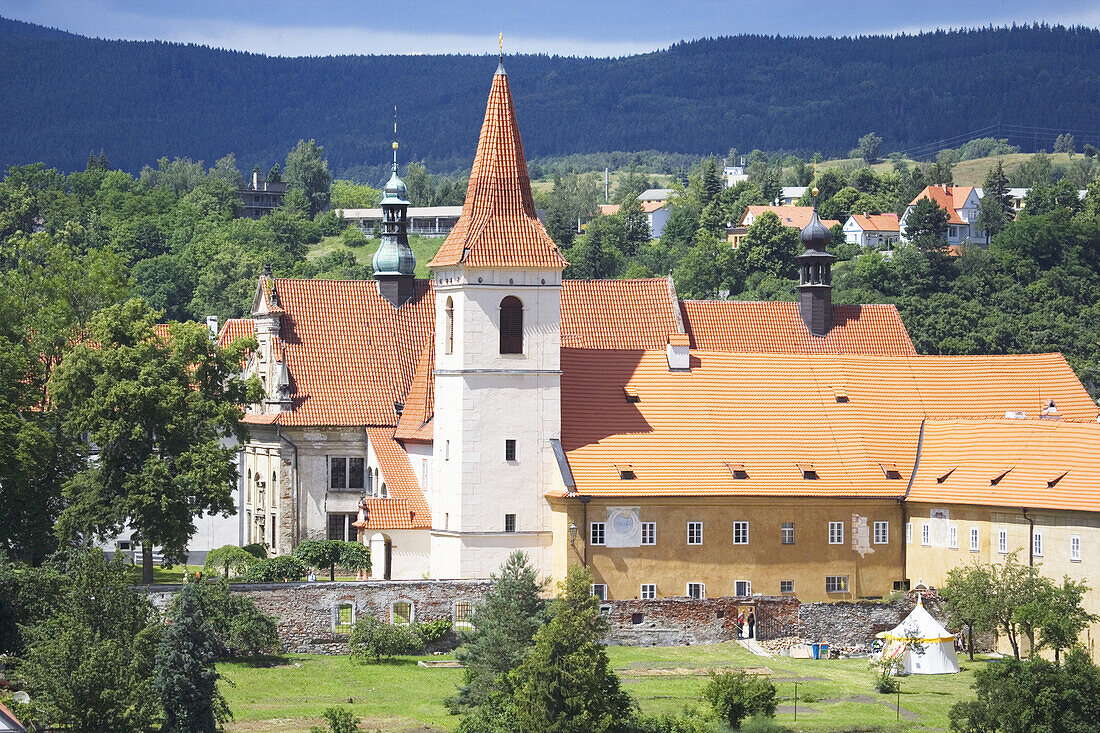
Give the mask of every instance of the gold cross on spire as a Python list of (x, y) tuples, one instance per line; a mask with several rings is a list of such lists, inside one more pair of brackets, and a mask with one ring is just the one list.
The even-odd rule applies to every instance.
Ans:
[(501, 31), (499, 38), (499, 43), (500, 55), (502, 58), (503, 54), (503, 34)]

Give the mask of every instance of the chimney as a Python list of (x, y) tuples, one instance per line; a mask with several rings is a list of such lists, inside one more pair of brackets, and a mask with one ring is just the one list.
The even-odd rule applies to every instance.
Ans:
[(832, 324), (833, 309), (831, 299), (831, 267), (836, 257), (826, 251), (831, 238), (829, 230), (821, 223), (816, 210), (816, 198), (819, 192), (816, 188), (812, 191), (814, 198), (814, 209), (810, 221), (800, 234), (800, 240), (806, 249), (797, 258), (799, 266), (799, 313), (806, 327), (813, 336), (822, 337), (827, 336)]
[(218, 339), (218, 317), (215, 315), (208, 315), (206, 318), (206, 324), (210, 332), (212, 341)]
[(668, 336), (666, 348), (666, 354), (669, 371), (690, 371), (690, 341), (687, 333), (673, 333)]
[(252, 171), (252, 188), (255, 190), (260, 190), (260, 184), (262, 176), (261, 172), (257, 170)]

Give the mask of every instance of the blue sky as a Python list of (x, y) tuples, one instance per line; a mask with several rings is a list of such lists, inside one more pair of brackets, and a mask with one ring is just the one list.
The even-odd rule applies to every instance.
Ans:
[(498, 31), (505, 33), (505, 52), (616, 56), (655, 50), (683, 39), (744, 33), (791, 35), (861, 35), (1043, 21), (1052, 23), (1100, 26), (1100, 0), (904, 0), (816, 0), (541, 0), (532, 3), (519, 0), (248, 0), (0, 0), (0, 15), (96, 37), (187, 42), (286, 56), (377, 53), (483, 53), (496, 51)]

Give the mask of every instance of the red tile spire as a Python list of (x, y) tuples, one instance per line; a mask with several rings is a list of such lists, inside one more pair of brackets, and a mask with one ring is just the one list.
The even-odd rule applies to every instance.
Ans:
[(501, 64), (494, 75), (461, 217), (428, 267), (442, 267), (462, 264), (469, 267), (526, 267), (563, 268), (567, 264), (536, 215), (527, 168), (506, 72)]

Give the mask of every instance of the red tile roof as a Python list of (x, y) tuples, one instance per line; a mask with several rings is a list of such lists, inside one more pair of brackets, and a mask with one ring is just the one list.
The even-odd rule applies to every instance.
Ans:
[(825, 338), (811, 335), (800, 316), (798, 303), (788, 302), (688, 301), (683, 301), (681, 307), (693, 348), (703, 350), (764, 353), (814, 353), (904, 355), (917, 353), (894, 305), (834, 305), (833, 326)]
[(223, 324), (218, 335), (218, 345), (222, 347), (226, 347), (233, 341), (237, 339), (251, 337), (255, 336), (255, 325), (253, 319), (239, 318), (234, 319), (227, 319)]
[[(562, 349), (562, 440), (579, 494), (617, 496), (752, 495), (902, 497), (915, 460), (921, 421), (938, 417), (993, 418), (1018, 409), (1033, 411), (1053, 398), (1066, 419), (1096, 419), (1097, 408), (1060, 354), (991, 357), (744, 354), (692, 351), (690, 372), (669, 372), (664, 351)], [(615, 466), (630, 463), (637, 478), (622, 481)], [(883, 463), (898, 465), (902, 480), (886, 479)], [(733, 479), (729, 463), (744, 464), (748, 479)], [(814, 465), (819, 479), (805, 480), (797, 465)], [(623, 393), (637, 395), (637, 402), (627, 402)]]
[(674, 291), (668, 278), (651, 279), (619, 280), (563, 281), (561, 293), (561, 334), (563, 347), (637, 349), (664, 349), (668, 334), (682, 330)]
[(1093, 511), (1100, 511), (1100, 426), (1094, 422), (1000, 418), (979, 420), (930, 420), (924, 426), (920, 464), (907, 499), (911, 501), (939, 503)]
[(934, 202), (948, 213), (948, 223), (955, 224), (965, 224), (969, 223), (961, 218), (956, 210), (963, 207), (973, 187), (949, 187), (937, 186), (927, 186), (910, 202), (909, 206), (915, 206), (920, 199), (927, 198)]
[(885, 214), (872, 214), (868, 215), (858, 214), (853, 214), (851, 218), (863, 231), (900, 232), (900, 221), (898, 215), (894, 213), (887, 213)]
[[(764, 205), (749, 205), (739, 224), (744, 227), (747, 214), (751, 214), (754, 220), (763, 213), (769, 211), (776, 214), (783, 225), (801, 230), (809, 224), (813, 211), (813, 206), (786, 206)], [(821, 219), (822, 224), (827, 228), (838, 225), (840, 221)]]
[(433, 438), (432, 422), (434, 413), (434, 338), (429, 337), (417, 365), (412, 384), (404, 403), (403, 411), (398, 422), (395, 437), (401, 440), (416, 442), (431, 442)]
[(372, 449), (378, 460), (383, 481), (386, 485), (388, 498), (368, 498), (368, 518), (367, 529), (376, 528), (400, 529), (407, 528), (431, 528), (430, 510), (411, 466), (408, 455), (402, 446), (393, 439), (393, 430), (386, 428), (367, 428), (366, 432)]
[(527, 168), (507, 76), (501, 69), (494, 75), (462, 214), (428, 267), (441, 267), (462, 264), (468, 267), (536, 267), (562, 269), (567, 264), (536, 215)]

